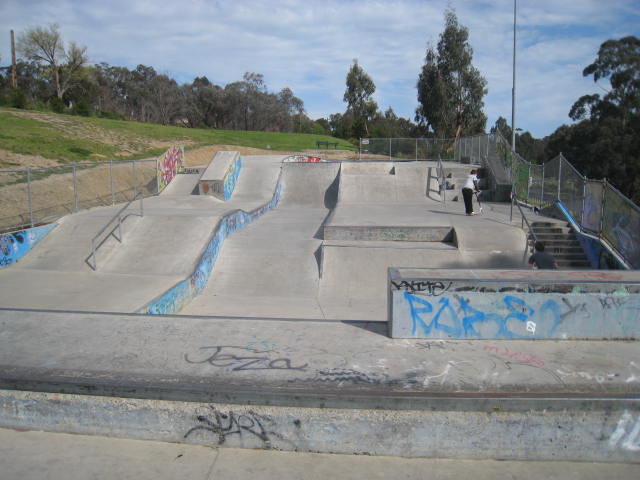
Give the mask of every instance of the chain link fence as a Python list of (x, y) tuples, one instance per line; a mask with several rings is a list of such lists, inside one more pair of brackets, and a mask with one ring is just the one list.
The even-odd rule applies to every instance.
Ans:
[(0, 232), (12, 231), (50, 222), (67, 214), (98, 206), (106, 206), (129, 201), (141, 192), (145, 197), (159, 194), (159, 172), (167, 167), (167, 157), (173, 164), (171, 171), (174, 176), (182, 165), (184, 151), (182, 147), (172, 147), (157, 159), (99, 162), (87, 162), (32, 169), (14, 170), (0, 170), (0, 204), (3, 208), (0, 214)]
[(439, 158), (452, 160), (454, 157), (455, 149), (454, 140), (450, 139), (414, 138), (360, 138), (359, 157), (362, 160), (369, 159), (374, 160), (405, 161), (420, 160), (436, 160)]
[(560, 202), (583, 232), (596, 236), (604, 240), (634, 269), (640, 269), (640, 208), (606, 181), (588, 179), (578, 172), (573, 165), (562, 154), (542, 165), (531, 164), (518, 156), (514, 156), (513, 192), (517, 199), (529, 205), (544, 208)]

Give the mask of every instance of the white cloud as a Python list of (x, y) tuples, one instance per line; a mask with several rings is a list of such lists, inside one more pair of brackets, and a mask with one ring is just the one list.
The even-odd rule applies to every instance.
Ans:
[[(0, 6), (0, 50), (4, 64), (9, 57), (7, 32), (12, 28), (18, 32), (28, 27), (58, 22), (65, 39), (87, 45), (91, 60), (134, 68), (138, 64), (153, 66), (158, 72), (172, 74), (181, 83), (203, 75), (220, 85), (239, 80), (246, 71), (262, 73), (270, 90), (276, 91), (288, 86), (302, 99), (309, 114), (314, 118), (344, 111), (343, 96), (347, 71), (355, 57), (378, 86), (375, 97), (382, 111), (391, 106), (397, 114), (412, 119), (417, 105), (415, 85), (423, 62), (427, 43), (437, 44), (449, 0), (403, 0), (375, 1), (339, 0), (239, 0), (234, 1), (186, 0), (175, 2), (151, 0), (56, 0), (4, 0)], [(592, 83), (582, 77), (582, 69), (594, 59), (599, 45), (607, 39), (639, 34), (640, 9), (637, 0), (613, 0), (605, 4), (599, 0), (538, 0), (534, 2), (518, 2), (518, 123), (537, 136), (550, 135), (560, 124), (568, 122), (567, 112), (580, 95), (594, 91)], [(460, 24), (468, 27), (474, 54), (474, 64), (487, 79), (489, 92), (484, 100), (490, 128), (499, 115), (511, 118), (513, 0), (480, 1), (458, 0), (453, 2)]]

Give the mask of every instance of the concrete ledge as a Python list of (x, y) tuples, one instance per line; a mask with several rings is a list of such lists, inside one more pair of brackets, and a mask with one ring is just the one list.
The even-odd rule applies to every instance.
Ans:
[(238, 179), (241, 167), (241, 159), (238, 151), (218, 151), (211, 161), (199, 180), (199, 191), (200, 195), (212, 195), (222, 200), (227, 201), (230, 199)]
[[(576, 270), (570, 278), (548, 278), (549, 273), (534, 271), (501, 271), (502, 280), (482, 278), (482, 270), (464, 271), (450, 272), (448, 277), (435, 270), (432, 275), (429, 269), (419, 270), (389, 269), (389, 330), (391, 338), (422, 338), (529, 339), (640, 339), (640, 283), (637, 275), (615, 280), (588, 281), (589, 274)], [(608, 272), (595, 272), (605, 276)]]
[(324, 240), (383, 241), (420, 242), (435, 242), (456, 243), (456, 239), (455, 230), (449, 226), (437, 227), (439, 226), (423, 226), (419, 227), (403, 226), (346, 226), (328, 225), (324, 227)]
[(586, 411), (533, 409), (525, 412), (501, 411), (499, 404), (488, 410), (462, 413), (444, 410), (435, 411), (274, 407), (259, 405), (240, 405), (224, 403), (176, 402), (154, 400), (21, 392), (17, 391), (0, 391), (0, 426), (7, 428), (32, 429), (81, 434), (117, 436), (137, 439), (227, 447), (352, 454), (391, 455), (407, 457), (465, 458), (492, 458), (514, 460), (565, 460), (619, 462), (637, 462), (639, 445), (633, 431), (640, 423), (637, 405), (597, 406)]

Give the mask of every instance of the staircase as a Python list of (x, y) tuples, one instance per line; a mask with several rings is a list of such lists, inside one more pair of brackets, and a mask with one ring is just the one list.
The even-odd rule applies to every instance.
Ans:
[[(531, 228), (537, 239), (545, 244), (545, 251), (553, 255), (557, 262), (559, 268), (580, 269), (590, 269), (592, 266), (582, 248), (577, 238), (573, 229), (565, 224), (546, 221), (540, 221), (531, 223)], [(530, 239), (533, 240), (533, 236), (530, 233)]]

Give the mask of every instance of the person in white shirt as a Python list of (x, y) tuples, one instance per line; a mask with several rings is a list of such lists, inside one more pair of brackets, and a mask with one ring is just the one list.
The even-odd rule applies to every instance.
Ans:
[(478, 190), (478, 183), (477, 170), (471, 170), (470, 174), (467, 178), (465, 183), (462, 189), (462, 194), (465, 206), (466, 215), (474, 215), (476, 214), (473, 209), (473, 192)]

